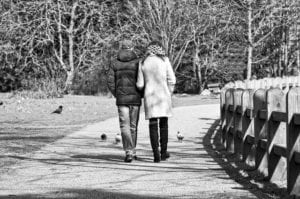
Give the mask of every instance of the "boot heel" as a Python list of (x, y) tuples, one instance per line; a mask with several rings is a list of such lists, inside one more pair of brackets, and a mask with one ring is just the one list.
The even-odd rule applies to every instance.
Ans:
[(162, 153), (161, 156), (161, 160), (164, 161), (170, 157), (170, 153), (168, 152), (164, 152), (166, 153)]
[(164, 161), (168, 158), (170, 157), (170, 155), (167, 151), (168, 141), (168, 128), (166, 127), (160, 129), (160, 136), (161, 152), (161, 160)]
[(154, 161), (155, 163), (159, 163), (160, 161), (161, 160), (159, 151), (154, 151), (156, 152), (153, 152), (154, 157)]

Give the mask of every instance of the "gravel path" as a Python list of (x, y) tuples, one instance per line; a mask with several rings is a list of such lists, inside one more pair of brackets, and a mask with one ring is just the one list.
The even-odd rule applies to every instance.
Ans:
[[(264, 198), (255, 192), (232, 179), (230, 177), (216, 159), (218, 156), (214, 154), (212, 143), (218, 127), (219, 105), (203, 105), (174, 108), (174, 117), (170, 118), (169, 147), (171, 158), (167, 161), (159, 163), (153, 163), (148, 132), (148, 127), (143, 114), (141, 116), (139, 128), (137, 153), (139, 159), (129, 164), (123, 162), (124, 154), (121, 144), (114, 144), (114, 136), (119, 130), (117, 118), (109, 119), (86, 127), (44, 147), (30, 156), (20, 156), (12, 157), (21, 160), (5, 174), (0, 177), (0, 198), (89, 198), (93, 199), (104, 198)], [(177, 130), (185, 135), (184, 141), (180, 143), (176, 138)], [(101, 141), (99, 137), (102, 133), (106, 133), (109, 140)]]

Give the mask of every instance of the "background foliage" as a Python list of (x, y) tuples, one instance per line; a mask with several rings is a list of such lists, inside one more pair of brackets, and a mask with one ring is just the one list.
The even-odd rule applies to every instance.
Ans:
[(61, 93), (90, 94), (95, 94), (108, 92), (106, 86), (106, 73), (109, 67), (110, 60), (115, 56), (119, 46), (119, 41), (129, 39), (134, 42), (136, 51), (142, 56), (146, 45), (152, 40), (160, 40), (168, 53), (178, 80), (176, 88), (176, 92), (200, 93), (207, 83), (216, 82), (225, 83), (234, 79), (249, 78), (262, 78), (266, 76), (279, 76), (297, 74), (300, 66), (300, 13), (299, 7), (300, 3), (296, 0), (193, 0), (88, 0), (1, 0), (0, 7), (0, 91), (30, 91), (44, 93), (41, 97), (59, 97)]

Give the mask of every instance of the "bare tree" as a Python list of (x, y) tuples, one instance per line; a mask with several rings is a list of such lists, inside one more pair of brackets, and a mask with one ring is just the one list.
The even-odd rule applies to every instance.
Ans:
[(275, 30), (282, 25), (277, 23), (278, 18), (276, 17), (278, 12), (278, 5), (273, 1), (248, 0), (232, 0), (231, 4), (232, 4), (235, 9), (236, 14), (235, 19), (241, 20), (242, 24), (246, 24), (248, 30), (244, 33), (248, 36), (246, 41), (248, 48), (247, 74), (247, 79), (250, 79), (252, 72), (252, 68), (253, 64), (258, 64), (269, 59), (272, 54), (268, 54), (265, 56), (263, 56), (259, 53), (254, 54), (254, 51), (259, 51), (258, 49), (272, 36)]
[[(111, 38), (109, 27), (104, 24), (107, 23), (107, 16), (108, 14), (104, 3), (100, 4), (94, 1), (75, 0), (71, 5), (68, 1), (61, 0), (57, 0), (56, 5), (53, 5), (54, 1), (51, 1), (52, 5), (54, 8), (53, 12), (56, 16), (52, 15), (49, 20), (52, 25), (47, 30), (48, 39), (53, 43), (52, 48), (55, 56), (67, 75), (65, 86), (65, 91), (68, 92), (71, 88), (74, 80), (75, 72), (81, 71), (82, 72), (90, 70), (99, 65), (99, 63), (101, 56), (101, 50)], [(105, 30), (101, 29), (105, 27)]]
[[(108, 23), (110, 15), (110, 11), (105, 1), (104, 2), (76, 0), (72, 1), (62, 0), (55, 0), (35, 1), (10, 1), (2, 2), (7, 8), (2, 18), (1, 25), (5, 30), (7, 36), (4, 40), (12, 42), (6, 42), (6, 45), (10, 44), (17, 60), (18, 61), (14, 61), (19, 73), (25, 70), (34, 70), (35, 75), (42, 73), (44, 77), (59, 76), (65, 77), (65, 82), (64, 91), (69, 92), (72, 87), (76, 73), (84, 73), (93, 70), (100, 65), (104, 57), (103, 52), (108, 48), (108, 44), (113, 37), (112, 30)], [(65, 75), (56, 74), (63, 72)]]
[[(206, 68), (204, 73), (204, 77), (206, 77), (208, 68), (212, 68), (220, 49), (220, 48), (216, 46), (222, 46), (222, 35), (224, 31), (226, 31), (227, 27), (230, 22), (231, 18), (231, 14), (226, 4), (220, 1), (219, 2), (207, 1), (197, 1), (197, 5), (192, 5), (190, 6), (197, 9), (191, 9), (190, 14), (190, 29), (193, 34), (192, 38), (194, 48), (193, 61), (193, 70), (196, 78), (197, 84), (198, 93), (202, 93), (202, 82), (201, 65), (205, 64)], [(200, 55), (200, 52), (205, 52)]]
[(131, 25), (135, 26), (135, 29), (140, 32), (140, 36), (144, 38), (148, 42), (154, 39), (161, 40), (167, 52), (172, 63), (173, 67), (176, 72), (180, 64), (184, 54), (188, 46), (192, 40), (192, 34), (187, 31), (190, 24), (189, 21), (189, 10), (190, 6), (189, 1), (155, 0), (144, 1), (140, 0), (130, 1), (129, 0), (128, 4), (130, 8), (131, 12), (128, 19)]

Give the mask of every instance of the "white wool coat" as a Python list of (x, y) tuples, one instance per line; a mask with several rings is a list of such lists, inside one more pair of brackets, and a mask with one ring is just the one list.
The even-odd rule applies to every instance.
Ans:
[(173, 69), (169, 60), (167, 57), (163, 59), (155, 55), (151, 55), (146, 58), (143, 64), (140, 61), (138, 74), (136, 86), (140, 89), (144, 89), (144, 99), (145, 117), (146, 119), (162, 117), (172, 117), (172, 104), (171, 95), (174, 89), (174, 86), (176, 82), (175, 73), (174, 75)]

